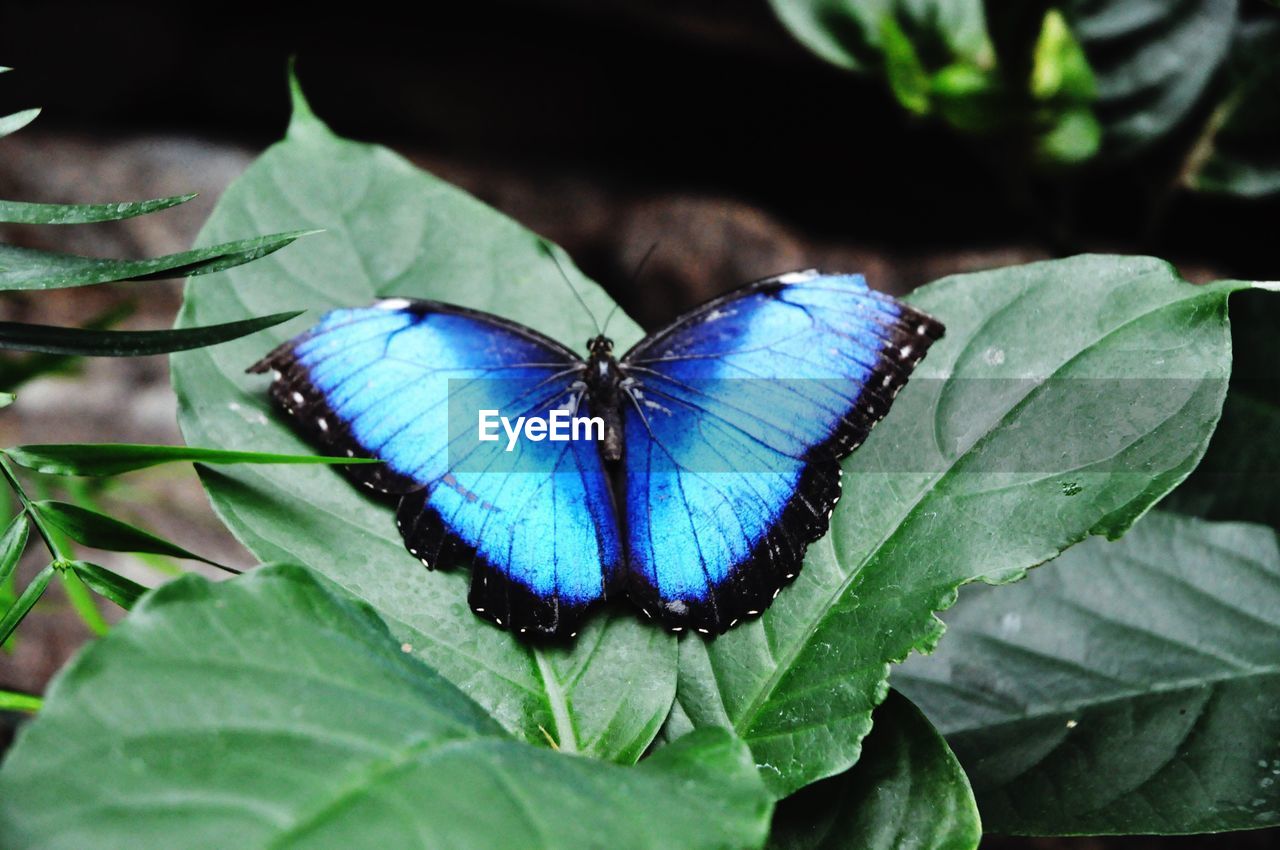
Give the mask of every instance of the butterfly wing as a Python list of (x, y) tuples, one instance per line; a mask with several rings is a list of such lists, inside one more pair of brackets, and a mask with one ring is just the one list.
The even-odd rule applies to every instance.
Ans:
[(572, 633), (585, 608), (603, 597), (620, 564), (620, 543), (608, 485), (595, 443), (519, 440), (509, 453), (498, 443), (478, 442), (476, 410), (493, 409), (509, 416), (546, 416), (555, 408), (573, 403), (581, 416), (590, 415), (577, 383), (585, 364), (573, 352), (534, 331), (490, 315), (434, 302), (387, 298), (370, 307), (331, 311), (311, 330), (281, 346), (249, 370), (274, 373), (270, 394), (307, 437), (333, 454), (381, 459), (384, 464), (348, 466), (348, 475), (369, 490), (400, 497), (396, 520), (409, 552), (430, 567), (471, 561), (473, 571), (470, 598), (473, 610), (507, 629), (551, 635)]
[(825, 534), (840, 491), (840, 459), (855, 449), (887, 411), (915, 365), (944, 330), (940, 322), (890, 297), (868, 289), (860, 275), (825, 275), (809, 270), (756, 282), (701, 307), (636, 345), (620, 362), (628, 381), (629, 406), (625, 412), (624, 519), (628, 595), (647, 613), (674, 627), (716, 634), (766, 609), (783, 585), (798, 574), (807, 545)]

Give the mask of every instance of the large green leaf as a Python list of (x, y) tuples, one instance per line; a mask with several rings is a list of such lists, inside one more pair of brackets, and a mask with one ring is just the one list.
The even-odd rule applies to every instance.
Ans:
[[(468, 576), (464, 570), (428, 572), (403, 549), (390, 509), (357, 493), (335, 470), (301, 467), (204, 469), (202, 478), (216, 508), (235, 534), (261, 559), (298, 561), (315, 568), (374, 605), (411, 648), (523, 738), (621, 761), (638, 759), (669, 710), (675, 685), (676, 641), (624, 612), (601, 612), (570, 647), (533, 647), (475, 618), (466, 604)], [(283, 222), (321, 227), (326, 231), (300, 246), (228, 272), (220, 280), (189, 286), (180, 321), (185, 325), (242, 318), (261, 309), (316, 308), (367, 303), (378, 294), (432, 298), (504, 314), (571, 344), (586, 341), (593, 327), (534, 234), (384, 148), (351, 142), (334, 136), (296, 95), (294, 116), (286, 140), (270, 149), (225, 193), (200, 239), (215, 242), (226, 234)], [(265, 381), (244, 371), (278, 342), (307, 326), (299, 321), (272, 335), (174, 358), (173, 369), (183, 431), (191, 444), (239, 450), (304, 453), (309, 449), (268, 405)], [(607, 313), (610, 303), (600, 289), (569, 268), (597, 316)], [(636, 339), (640, 330), (620, 315), (613, 324), (620, 345)]]
[(948, 634), (935, 656), (912, 659), (894, 672), (893, 683), (915, 699), (946, 735), (971, 778), (986, 825), (993, 831), (1027, 833), (1183, 833), (1280, 825), (1280, 558), (1275, 531), (1258, 526), (1205, 522), (1153, 512), (1118, 543), (1091, 541), (1068, 552), (1020, 586), (1004, 589), (966, 588), (947, 618)]
[(540, 749), (511, 739), (482, 709), (399, 646), (381, 621), (365, 606), (300, 567), (270, 567), (221, 585), (187, 576), (148, 595), (125, 622), (77, 657), (53, 682), (40, 714), (21, 734), (0, 772), (0, 844), (7, 848), (70, 848), (501, 847), (750, 847), (764, 842), (771, 806), (745, 746), (723, 732), (693, 736), (633, 768)]
[(876, 710), (873, 730), (866, 740), (862, 757), (848, 772), (812, 785), (779, 804), (774, 816), (768, 847), (775, 850), (974, 850), (982, 838), (977, 807), (966, 776), (948, 746), (914, 705), (897, 693), (892, 693)]
[(885, 696), (889, 663), (933, 645), (941, 631), (933, 612), (951, 605), (958, 585), (974, 580), (1007, 581), (1092, 534), (1117, 537), (1196, 465), (1219, 415), (1231, 362), (1226, 304), (1229, 293), (1247, 284), (1190, 285), (1163, 262), (1147, 258), (1080, 257), (944, 279), (914, 293), (911, 302), (947, 323), (947, 335), (930, 352), (886, 420), (844, 464), (844, 491), (827, 537), (810, 548), (803, 572), (761, 618), (713, 640), (681, 639), (679, 690), (667, 732), (676, 736), (691, 726), (728, 725), (747, 739), (772, 788), (781, 796), (854, 764), (874, 706)]
[(1187, 117), (1228, 55), (1238, 12), (1238, 0), (1181, 0), (1173, 4), (1162, 0), (1067, 0), (1063, 7), (1093, 69), (1098, 97), (1096, 112), (1104, 127), (1104, 152), (1119, 156), (1134, 153), (1164, 137)]

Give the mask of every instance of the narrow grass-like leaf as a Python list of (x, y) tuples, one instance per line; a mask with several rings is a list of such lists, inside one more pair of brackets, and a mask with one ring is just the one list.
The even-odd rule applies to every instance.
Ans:
[(237, 240), (160, 257), (137, 260), (102, 259), (55, 253), (8, 245), (0, 245), (0, 290), (46, 290), (128, 280), (136, 281), (189, 277), (219, 271), (256, 260), (278, 250), (315, 231), (293, 231), (266, 236)]
[(25, 510), (13, 518), (0, 540), (0, 583), (6, 582), (12, 574), (21, 556), (25, 550), (29, 534), (30, 522)]
[(70, 538), (86, 546), (112, 551), (129, 552), (143, 552), (196, 560), (218, 567), (222, 565), (141, 529), (94, 510), (63, 502), (46, 500), (32, 503), (32, 507), (47, 524), (60, 530)]
[(298, 455), (243, 451), (231, 451), (183, 446), (132, 444), (31, 444), (3, 450), (18, 465), (40, 473), (74, 476), (110, 476), (172, 462), (187, 462), (209, 464), (316, 464), (342, 465), (380, 463), (376, 460), (310, 455)]
[(86, 561), (76, 560), (69, 564), (70, 569), (91, 589), (125, 609), (130, 610), (138, 599), (146, 592), (147, 588), (104, 567)]
[[(25, 383), (38, 377), (49, 375), (73, 375), (83, 367), (82, 358), (70, 355), (36, 353), (20, 357), (6, 357), (0, 360), (0, 389), (15, 390)], [(88, 330), (108, 330), (135, 313), (136, 306), (131, 300), (114, 305), (89, 319), (82, 327)]]
[(19, 130), (31, 123), (42, 111), (38, 108), (34, 108), (4, 116), (0, 116), (0, 139)]
[(949, 630), (934, 656), (913, 658), (893, 672), (893, 684), (915, 700), (946, 736), (971, 779), (986, 825), (994, 831), (1027, 834), (1125, 834), (1213, 832), (1280, 825), (1280, 551), (1275, 530), (1256, 525), (1206, 522), (1153, 511), (1120, 542), (1088, 541), (1011, 588), (965, 587), (955, 607), (944, 616)]
[(0, 773), (0, 844), (9, 850), (41, 848), (198, 848), (403, 847), (484, 848), (502, 847), (749, 848), (763, 844), (772, 807), (744, 744), (722, 730), (702, 730), (630, 768), (513, 741), (482, 709), (406, 650), (368, 607), (302, 568), (276, 566), (218, 585), (189, 575), (148, 594), (125, 621), (80, 654), (50, 686), (42, 712), (22, 730)]
[(212, 325), (157, 331), (103, 331), (7, 322), (0, 322), (0, 349), (27, 351), (58, 355), (127, 357), (158, 354), (201, 348), (236, 339), (282, 323), (300, 315), (301, 310)]
[(0, 689), (0, 711), (18, 711), (32, 713), (38, 712), (42, 706), (43, 700), (38, 696)]
[(35, 203), (0, 200), (0, 222), (30, 224), (74, 224), (95, 223), (120, 220), (147, 214), (182, 204), (196, 197), (195, 192), (182, 195), (144, 201), (100, 204), (57, 204)]
[(31, 582), (0, 620), (0, 645), (6, 642), (17, 626), (44, 593), (55, 571), (54, 565), (50, 564), (45, 567)]
[(59, 580), (65, 594), (73, 609), (87, 628), (97, 636), (104, 635), (110, 630), (110, 626), (102, 615), (93, 594), (82, 579), (71, 569), (65, 569), (59, 572)]
[(893, 691), (875, 711), (873, 728), (857, 764), (847, 772), (815, 784), (781, 802), (775, 812), (768, 845), (769, 850), (904, 850), (973, 850), (978, 847), (982, 832), (977, 806), (964, 771), (940, 734), (908, 699)]
[[(376, 606), (402, 641), (525, 740), (624, 762), (634, 761), (645, 751), (670, 707), (675, 681), (675, 640), (619, 608), (600, 611), (571, 646), (532, 645), (480, 621), (466, 606), (468, 576), (465, 568), (428, 571), (404, 549), (391, 509), (364, 497), (334, 470), (299, 465), (200, 468), (215, 507), (239, 537), (262, 561), (295, 560), (312, 567)], [(259, 310), (303, 306), (319, 309), (366, 304), (378, 296), (430, 298), (507, 315), (571, 345), (589, 338), (594, 326), (546, 255), (541, 237), (384, 148), (340, 139), (319, 121), (295, 88), (294, 115), (285, 140), (272, 147), (223, 194), (200, 239), (207, 243), (250, 228), (309, 225), (327, 232), (299, 247), (232, 270), (216, 283), (188, 284), (180, 325), (240, 319)], [(177, 357), (171, 362), (186, 443), (230, 449), (303, 454), (311, 450), (268, 403), (265, 381), (244, 371), (300, 325), (263, 337)], [(603, 317), (612, 305), (604, 291), (567, 263), (566, 270), (595, 315)], [(610, 332), (621, 348), (640, 337), (639, 327), (619, 313)]]

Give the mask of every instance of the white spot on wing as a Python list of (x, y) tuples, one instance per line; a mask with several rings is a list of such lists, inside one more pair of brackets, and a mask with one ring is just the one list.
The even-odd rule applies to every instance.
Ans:
[(815, 268), (806, 270), (788, 273), (779, 276), (775, 279), (780, 283), (789, 284), (794, 284), (813, 280), (821, 275)]
[(411, 301), (404, 298), (386, 298), (378, 301), (375, 306), (380, 309), (389, 310), (401, 310), (411, 306)]

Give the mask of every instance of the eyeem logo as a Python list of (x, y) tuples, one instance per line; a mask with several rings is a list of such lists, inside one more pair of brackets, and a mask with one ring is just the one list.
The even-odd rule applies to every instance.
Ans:
[(500, 411), (495, 409), (480, 409), (478, 413), (478, 439), (483, 442), (495, 442), (500, 440), (499, 425), (507, 438), (506, 452), (512, 452), (520, 438), (535, 442), (546, 440), (557, 442), (585, 440), (602, 441), (604, 437), (605, 425), (601, 417), (572, 416), (567, 409), (553, 409), (548, 417), (530, 416), (518, 416), (514, 422), (508, 417), (500, 415)]

